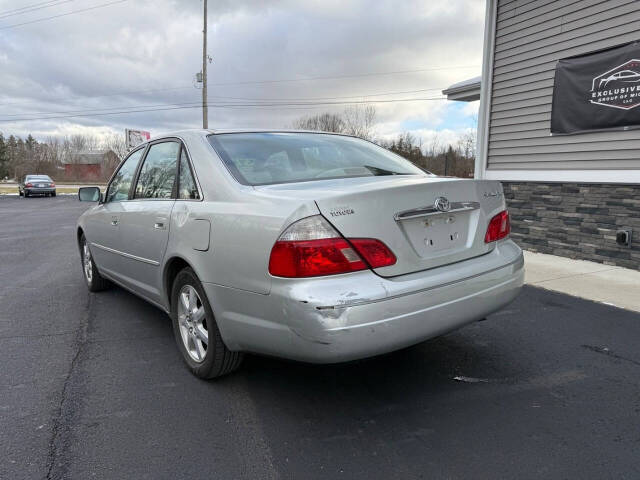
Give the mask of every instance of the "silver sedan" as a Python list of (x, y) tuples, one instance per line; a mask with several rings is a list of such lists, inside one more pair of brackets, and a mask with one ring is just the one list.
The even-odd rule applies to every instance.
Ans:
[(91, 292), (103, 289), (112, 281), (170, 314), (178, 347), (191, 371), (203, 379), (230, 373), (240, 365), (244, 351), (316, 363), (340, 362), (376, 355), (409, 346), (481, 319), (511, 302), (522, 288), (524, 272), (522, 251), (509, 237), (510, 225), (500, 182), (465, 180), (434, 176), (375, 144), (348, 136), (312, 132), (234, 131), (183, 131), (149, 141), (133, 150), (115, 171), (104, 194), (94, 186), (80, 189), (79, 200), (96, 202), (78, 220), (77, 237), (86, 282)]

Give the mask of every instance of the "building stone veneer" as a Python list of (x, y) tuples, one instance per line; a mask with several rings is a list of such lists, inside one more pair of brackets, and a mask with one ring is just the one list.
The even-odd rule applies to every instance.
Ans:
[[(557, 183), (519, 182), (502, 182), (506, 201), (511, 218), (512, 237), (523, 249), (567, 257), (588, 260), (640, 270), (640, 185)], [(634, 230), (631, 248), (616, 244), (616, 230), (627, 226)]]

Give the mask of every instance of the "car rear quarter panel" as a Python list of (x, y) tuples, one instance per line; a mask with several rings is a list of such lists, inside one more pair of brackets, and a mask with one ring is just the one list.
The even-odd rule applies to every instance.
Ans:
[[(316, 214), (315, 205), (286, 206), (270, 205), (250, 199), (242, 201), (223, 201), (214, 200), (202, 202), (176, 202), (172, 216), (166, 261), (179, 256), (192, 266), (201, 281), (263, 294), (270, 293), (271, 278), (268, 271), (269, 256), (272, 247), (285, 225), (301, 217)], [(210, 224), (210, 236), (207, 250), (202, 248), (206, 241), (202, 236), (207, 231), (201, 227), (203, 222)]]
[[(165, 264), (175, 257), (180, 257), (192, 266), (201, 281), (262, 294), (270, 293), (271, 278), (268, 272), (268, 264), (271, 248), (284, 228), (297, 219), (319, 213), (314, 201), (291, 200), (286, 202), (258, 195), (253, 187), (244, 186), (234, 180), (205, 137), (185, 139), (203, 196), (202, 201), (177, 200), (172, 213), (169, 241), (165, 258)], [(202, 222), (210, 224), (210, 236), (207, 249), (202, 248), (206, 240), (200, 237), (205, 233)]]

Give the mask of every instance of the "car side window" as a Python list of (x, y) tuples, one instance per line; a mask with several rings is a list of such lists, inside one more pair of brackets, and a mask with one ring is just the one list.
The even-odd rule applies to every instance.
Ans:
[(130, 155), (124, 162), (113, 178), (108, 188), (105, 199), (105, 203), (117, 201), (122, 201), (128, 199), (129, 192), (138, 163), (144, 151), (143, 147)]
[(196, 184), (191, 170), (185, 149), (183, 148), (181, 151), (179, 169), (180, 174), (179, 175), (178, 198), (181, 199), (198, 199), (200, 198)]
[(135, 190), (135, 198), (150, 199), (168, 199), (172, 198), (173, 189), (176, 176), (178, 151), (180, 150), (180, 143), (173, 141), (168, 141), (151, 145), (141, 168)]

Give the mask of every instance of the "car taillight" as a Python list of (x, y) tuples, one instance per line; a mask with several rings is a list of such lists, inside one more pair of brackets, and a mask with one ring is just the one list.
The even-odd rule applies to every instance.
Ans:
[(55, 187), (55, 183), (52, 182), (50, 185), (50, 187), (54, 188)]
[(351, 272), (363, 270), (369, 267), (375, 268), (395, 264), (396, 258), (386, 245), (378, 240), (363, 238), (346, 240), (320, 215), (302, 219), (294, 223), (286, 229), (273, 246), (269, 262), (269, 274), (276, 276), (294, 278), (320, 276)]
[(356, 250), (372, 268), (378, 268), (392, 265), (396, 263), (397, 259), (391, 250), (382, 242), (380, 240), (368, 238), (349, 238), (349, 242), (353, 245)]
[(32, 183), (26, 183), (25, 186), (26, 187), (30, 188), (34, 186), (33, 185)]
[(273, 276), (290, 277), (307, 277), (327, 275), (357, 271), (367, 268), (365, 264), (353, 250), (347, 241), (343, 239), (336, 238), (334, 239), (323, 239), (304, 241), (277, 241), (272, 250), (269, 265), (269, 271)]
[(499, 240), (508, 236), (510, 232), (510, 222), (509, 215), (507, 209), (494, 216), (489, 223), (486, 233), (485, 238), (485, 243), (488, 243)]

